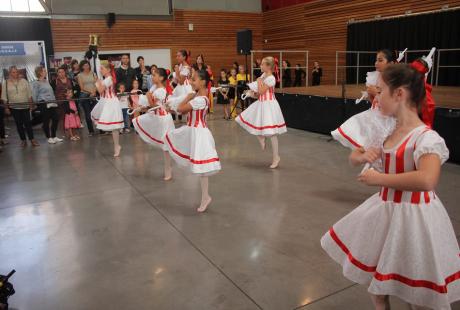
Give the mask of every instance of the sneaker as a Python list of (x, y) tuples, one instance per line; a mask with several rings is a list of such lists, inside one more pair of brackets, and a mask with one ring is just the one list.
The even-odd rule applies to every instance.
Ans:
[(130, 129), (124, 129), (125, 133), (130, 133)]
[(63, 142), (64, 140), (57, 137), (53, 138), (56, 144), (58, 142)]
[(82, 123), (81, 122), (80, 128), (84, 128), (84, 124)]
[(121, 134), (123, 134), (123, 129), (120, 129), (119, 132)]
[(56, 144), (55, 138), (49, 138), (48, 141), (49, 144)]

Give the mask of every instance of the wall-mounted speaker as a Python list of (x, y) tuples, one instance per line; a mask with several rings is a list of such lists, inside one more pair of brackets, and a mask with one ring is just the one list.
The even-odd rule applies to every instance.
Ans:
[(246, 29), (242, 30), (238, 30), (237, 33), (237, 53), (243, 55), (250, 55), (252, 48), (252, 30)]
[(109, 28), (111, 28), (116, 22), (116, 14), (114, 13), (108, 13), (106, 19), (108, 29)]

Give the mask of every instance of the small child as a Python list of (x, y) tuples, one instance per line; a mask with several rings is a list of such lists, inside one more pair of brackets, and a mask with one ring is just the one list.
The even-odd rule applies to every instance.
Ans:
[(120, 133), (122, 134), (124, 132), (129, 132), (130, 124), (130, 119), (128, 114), (129, 104), (129, 96), (125, 94), (126, 88), (125, 84), (123, 83), (119, 83), (117, 88), (118, 92), (117, 95), (119, 99), (122, 110), (124, 124), (124, 128), (120, 129)]
[[(133, 80), (132, 85), (132, 87), (130, 99), (130, 109), (136, 109), (139, 105), (139, 95), (141, 92), (141, 90), (139, 88), (139, 83), (137, 80)], [(139, 116), (140, 113), (139, 112), (135, 112), (134, 114), (134, 118), (138, 116)]]
[(218, 91), (217, 99), (217, 103), (223, 105), (224, 113), (224, 119), (228, 120), (230, 118), (229, 111), (229, 105), (230, 101), (229, 96), (229, 81), (227, 77), (227, 73), (225, 69), (222, 69), (220, 74), (220, 78), (218, 82), (218, 86), (221, 87)]
[(70, 88), (66, 94), (66, 99), (68, 100), (65, 105), (65, 117), (64, 126), (67, 134), (71, 141), (76, 141), (81, 139), (78, 134), (78, 130), (81, 126), (80, 117), (79, 119), (78, 110), (75, 101), (71, 99), (73, 99), (73, 92)]

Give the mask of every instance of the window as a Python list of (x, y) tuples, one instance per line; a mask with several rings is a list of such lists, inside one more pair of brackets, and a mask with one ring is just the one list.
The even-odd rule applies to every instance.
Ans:
[(10, 12), (14, 13), (19, 12), (45, 12), (45, 9), (39, 0), (0, 0), (0, 11), (3, 12)]

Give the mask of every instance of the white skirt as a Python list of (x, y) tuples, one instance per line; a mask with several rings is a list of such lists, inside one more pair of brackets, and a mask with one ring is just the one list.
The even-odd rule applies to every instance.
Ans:
[(164, 138), (167, 132), (174, 130), (175, 128), (173, 120), (171, 114), (161, 115), (157, 115), (153, 113), (146, 113), (133, 119), (133, 124), (136, 131), (139, 135), (139, 137), (147, 143), (160, 148), (163, 150), (167, 150), (164, 142)]
[(411, 304), (437, 309), (450, 309), (450, 303), (460, 299), (460, 251), (452, 225), (447, 213), (438, 197), (429, 203), (417, 205), (409, 203), (382, 202), (379, 194), (375, 194), (333, 226), (321, 239), (321, 246), (335, 261), (342, 265), (344, 276), (354, 282), (368, 286), (368, 291), (375, 295), (391, 295), (396, 296)]
[(213, 137), (208, 128), (202, 128), (186, 126), (183, 126), (179, 128), (168, 132), (165, 137), (165, 144), (171, 156), (176, 162), (180, 166), (188, 168), (193, 174), (211, 175), (218, 172), (221, 168), (220, 160), (217, 154)]
[(246, 110), (239, 114), (235, 120), (240, 125), (251, 134), (267, 136), (278, 135), (287, 132), (287, 128), (284, 119), (281, 109), (277, 100), (268, 100), (266, 101), (256, 101), (249, 106)]
[(91, 112), (91, 118), (96, 124), (97, 129), (106, 131), (110, 131), (123, 128), (124, 124), (122, 111), (119, 100), (116, 98), (101, 98)]

